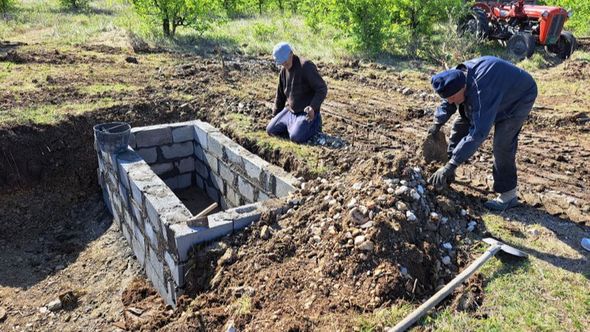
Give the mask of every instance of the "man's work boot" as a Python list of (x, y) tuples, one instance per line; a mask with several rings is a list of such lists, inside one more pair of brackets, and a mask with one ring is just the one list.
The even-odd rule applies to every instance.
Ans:
[(512, 190), (505, 192), (501, 194), (495, 199), (487, 201), (484, 206), (490, 210), (495, 211), (504, 211), (510, 208), (518, 206), (519, 204), (517, 196), (517, 188), (512, 189)]
[(487, 201), (484, 205), (486, 208), (492, 211), (504, 211), (511, 208), (515, 207), (519, 205), (518, 198), (516, 197), (512, 199), (505, 202), (500, 201), (499, 199), (495, 199)]

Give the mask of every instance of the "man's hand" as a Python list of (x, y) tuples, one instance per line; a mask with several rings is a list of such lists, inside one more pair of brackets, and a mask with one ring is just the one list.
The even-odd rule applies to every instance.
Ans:
[(428, 181), (434, 186), (436, 190), (440, 190), (446, 187), (455, 180), (455, 170), (458, 167), (448, 162), (446, 165), (440, 168), (430, 177)]
[(310, 106), (307, 106), (304, 110), (304, 111), (306, 114), (306, 118), (308, 122), (312, 122), (313, 121), (315, 117), (315, 113), (314, 109)]
[(442, 126), (441, 124), (434, 124), (428, 129), (427, 136), (435, 136), (440, 130)]

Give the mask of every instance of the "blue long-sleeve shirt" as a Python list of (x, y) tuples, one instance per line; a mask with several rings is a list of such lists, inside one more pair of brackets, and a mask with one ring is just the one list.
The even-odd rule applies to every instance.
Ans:
[[(458, 66), (457, 69), (467, 70), (466, 81), (465, 99), (461, 106), (464, 114), (470, 121), (469, 133), (460, 141), (453, 151), (453, 155), (450, 162), (455, 165), (460, 165), (472, 156), (487, 137), (494, 123), (510, 118), (528, 114), (531, 108), (525, 109), (520, 105), (519, 101), (536, 97), (537, 91), (535, 80), (525, 71), (504, 60), (490, 56), (485, 56), (470, 60)], [(444, 125), (457, 110), (457, 106), (444, 100), (435, 112), (435, 124)]]

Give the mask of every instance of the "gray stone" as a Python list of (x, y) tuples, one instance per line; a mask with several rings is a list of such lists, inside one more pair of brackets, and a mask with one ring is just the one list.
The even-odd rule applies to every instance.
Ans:
[(171, 162), (165, 162), (167, 163), (163, 163), (155, 164), (151, 165), (152, 170), (158, 175), (161, 175), (171, 171), (174, 169), (173, 163)]
[(241, 176), (238, 176), (238, 189), (240, 194), (247, 200), (251, 202), (255, 201), (254, 200), (254, 188), (246, 179)]
[(182, 143), (178, 143), (170, 145), (165, 145), (160, 147), (164, 158), (169, 159), (173, 159), (191, 156), (194, 152), (193, 142), (184, 142)]
[(218, 159), (213, 155), (209, 153), (205, 152), (205, 158), (207, 166), (214, 172), (218, 174), (219, 174), (218, 161)]
[(190, 125), (192, 126), (185, 126), (173, 128), (172, 131), (173, 141), (176, 143), (189, 141), (193, 141), (194, 139), (194, 126)]
[(48, 302), (47, 308), (49, 311), (54, 312), (59, 311), (62, 307), (62, 302), (59, 300), (61, 299), (58, 299), (54, 300), (49, 303)]
[(138, 149), (137, 152), (142, 158), (146, 162), (150, 164), (156, 162), (158, 158), (157, 148), (155, 147), (151, 147), (153, 148), (148, 148)]
[(132, 133), (134, 133), (135, 137), (136, 146), (140, 148), (143, 147), (150, 147), (173, 143), (172, 133), (170, 127), (165, 125), (157, 125), (155, 126), (150, 126), (138, 128), (132, 128)]
[(176, 160), (175, 165), (179, 173), (184, 173), (191, 172), (195, 170), (195, 160), (193, 157), (189, 157), (177, 161)]

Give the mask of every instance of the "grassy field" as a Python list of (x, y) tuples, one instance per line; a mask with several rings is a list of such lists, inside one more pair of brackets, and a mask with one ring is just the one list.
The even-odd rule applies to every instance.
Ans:
[[(584, 253), (579, 252), (579, 239), (584, 232), (576, 226), (555, 220), (537, 221), (531, 217), (515, 215), (508, 216), (486, 215), (484, 219), (486, 228), (494, 235), (531, 253), (529, 260), (521, 262), (505, 262), (494, 257), (481, 270), (485, 280), (485, 300), (475, 313), (456, 313), (444, 308), (421, 321), (424, 327), (444, 331), (587, 331), (590, 327), (590, 267), (584, 263)], [(48, 49), (55, 47), (65, 49), (76, 44), (100, 44), (128, 48), (127, 32), (131, 31), (146, 39), (149, 43), (194, 52), (205, 52), (217, 45), (251, 54), (268, 56), (273, 45), (280, 40), (287, 40), (293, 43), (298, 51), (310, 58), (330, 62), (357, 56), (350, 53), (334, 40), (334, 31), (328, 30), (316, 35), (303, 25), (301, 18), (245, 18), (220, 24), (201, 35), (188, 30), (181, 30), (175, 41), (163, 39), (157, 29), (142, 21), (125, 1), (93, 1), (89, 9), (79, 12), (65, 11), (59, 8), (57, 1), (26, 0), (18, 2), (20, 7), (0, 23), (0, 40), (28, 42), (28, 47)], [(46, 104), (0, 111), (0, 123), (35, 123), (50, 124), (62, 120), (66, 114), (75, 114), (113, 105), (115, 101), (105, 96), (90, 103), (65, 104)], [(566, 82), (547, 68), (552, 65), (549, 58), (539, 54), (519, 64), (545, 80), (538, 80), (542, 101), (557, 98), (563, 101), (553, 106), (571, 111), (587, 111), (571, 105), (565, 97), (573, 95), (589, 96), (584, 81)], [(33, 65), (18, 65), (3, 61), (0, 65), (0, 90), (38, 93), (38, 88), (31, 80), (44, 81), (48, 75), (57, 78), (65, 75), (61, 66), (37, 64)], [(250, 120), (237, 114), (228, 117), (228, 122), (240, 129), (247, 137), (257, 141), (261, 148), (278, 148), (289, 151), (313, 165), (318, 151), (269, 137), (262, 131), (252, 131)], [(141, 83), (124, 81), (125, 69), (112, 68), (112, 72), (95, 73), (87, 77), (96, 83), (78, 87), (79, 92), (88, 95), (121, 92), (129, 93), (141, 88)], [(412, 310), (417, 304), (404, 303), (397, 306), (358, 318), (360, 330), (371, 331), (393, 325)], [(233, 311), (247, 312), (250, 302), (235, 304)], [(576, 52), (573, 57), (590, 63), (590, 53)], [(396, 59), (407, 72), (413, 72), (411, 61)], [(312, 172), (319, 175), (325, 170), (316, 162)], [(166, 62), (162, 55), (153, 55), (153, 62)], [(104, 78), (121, 77), (121, 82), (112, 82)]]

